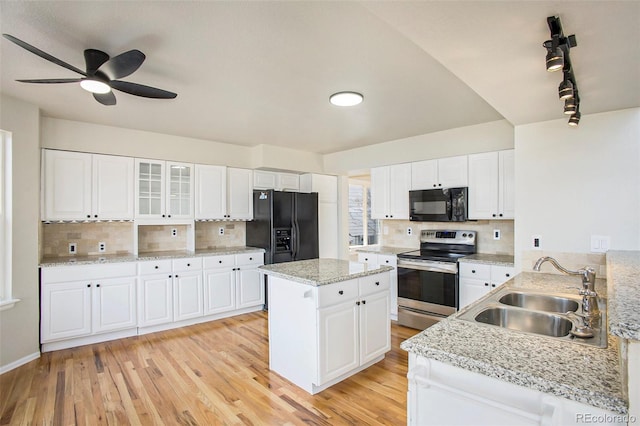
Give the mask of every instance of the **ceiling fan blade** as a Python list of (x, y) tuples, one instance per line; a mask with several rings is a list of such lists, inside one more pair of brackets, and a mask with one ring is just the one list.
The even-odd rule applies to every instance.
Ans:
[(96, 100), (100, 103), (107, 106), (111, 106), (116, 104), (116, 100), (115, 96), (112, 91), (107, 93), (102, 94), (94, 93), (93, 95)]
[(150, 98), (169, 99), (175, 98), (178, 94), (171, 92), (156, 88), (135, 83), (132, 83), (124, 81), (114, 80), (109, 83), (112, 88), (116, 89), (129, 94)]
[(112, 80), (128, 76), (137, 70), (145, 60), (146, 56), (138, 50), (130, 50), (114, 57), (105, 62), (100, 68), (99, 71), (104, 73), (110, 80)]
[(86, 71), (88, 75), (94, 75), (98, 69), (102, 65), (110, 59), (109, 55), (102, 51), (95, 49), (86, 49), (84, 52), (85, 61), (86, 65)]
[(23, 79), (17, 80), (15, 81), (26, 83), (37, 83), (43, 84), (66, 83), (74, 83), (79, 82), (83, 79), (79, 78), (64, 78), (60, 79)]
[(4, 37), (9, 40), (21, 47), (37, 55), (46, 60), (80, 74), (86, 76), (85, 72), (45, 52), (9, 34), (3, 34)]

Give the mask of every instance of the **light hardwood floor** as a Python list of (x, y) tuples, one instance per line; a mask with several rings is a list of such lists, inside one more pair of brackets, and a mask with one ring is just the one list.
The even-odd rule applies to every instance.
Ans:
[(313, 397), (268, 369), (268, 353), (267, 312), (258, 312), (183, 328), (43, 354), (41, 358), (0, 376), (0, 424), (67, 425), (131, 424), (200, 425), (251, 424), (273, 425), (300, 424), (335, 425), (339, 424), (406, 425), (407, 353), (399, 348), (400, 343), (418, 331), (392, 324), (392, 349), (384, 360)]

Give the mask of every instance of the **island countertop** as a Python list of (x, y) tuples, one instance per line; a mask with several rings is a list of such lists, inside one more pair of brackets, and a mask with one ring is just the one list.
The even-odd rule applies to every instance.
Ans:
[[(609, 335), (608, 348), (596, 348), (513, 331), (498, 327), (458, 319), (469, 307), (401, 343), (402, 349), (419, 355), (504, 381), (622, 414), (627, 413), (628, 403), (624, 394), (618, 359), (618, 347), (615, 336)], [(550, 274), (526, 272), (518, 275), (503, 285), (516, 289), (521, 288), (559, 291), (577, 294), (580, 287), (580, 280), (573, 277)], [(607, 296), (607, 282), (598, 278), (595, 286), (601, 297)], [(589, 374), (579, 374), (583, 371), (589, 371)]]
[(348, 280), (360, 277), (376, 274), (393, 270), (391, 266), (373, 266), (362, 263), (336, 259), (323, 258), (266, 265), (259, 267), (259, 271), (267, 275), (274, 276), (313, 286), (320, 286)]

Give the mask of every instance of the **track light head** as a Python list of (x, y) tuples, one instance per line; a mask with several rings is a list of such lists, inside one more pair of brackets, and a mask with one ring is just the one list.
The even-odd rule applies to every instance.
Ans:
[(570, 115), (574, 114), (577, 110), (577, 103), (574, 98), (565, 99), (564, 114), (569, 115)]
[(578, 126), (581, 116), (580, 112), (578, 111), (577, 111), (569, 118), (568, 125), (574, 127)]
[(558, 89), (559, 99), (561, 100), (565, 100), (574, 97), (574, 86), (572, 82), (568, 79), (566, 75), (565, 76), (565, 77), (561, 83), (560, 84)]
[(564, 59), (563, 54), (561, 49), (556, 47), (555, 49), (548, 49), (548, 52), (546, 56), (546, 68), (548, 72), (553, 72), (561, 70), (564, 66)]

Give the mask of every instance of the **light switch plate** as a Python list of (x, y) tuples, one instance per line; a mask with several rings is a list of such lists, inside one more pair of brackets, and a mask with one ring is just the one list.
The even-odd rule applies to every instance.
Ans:
[(595, 235), (591, 235), (590, 251), (594, 253), (604, 253), (608, 251), (610, 247), (610, 237), (608, 236)]

